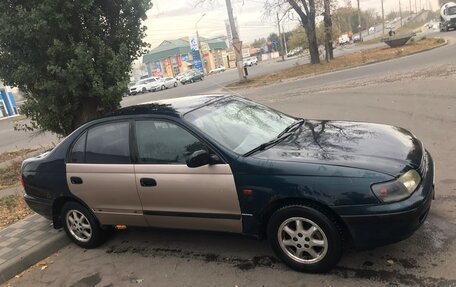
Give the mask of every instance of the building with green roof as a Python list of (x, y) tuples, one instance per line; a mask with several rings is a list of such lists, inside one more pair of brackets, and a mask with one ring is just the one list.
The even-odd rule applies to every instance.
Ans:
[[(142, 61), (145, 65), (149, 76), (175, 76), (180, 73), (184, 72), (193, 68), (193, 60), (189, 43), (188, 38), (180, 38), (182, 39), (166, 40), (146, 54), (143, 57)], [(228, 48), (224, 38), (220, 37), (211, 39), (200, 37), (200, 43), (201, 51), (204, 67), (206, 73), (215, 68), (221, 66), (228, 67), (227, 52)]]

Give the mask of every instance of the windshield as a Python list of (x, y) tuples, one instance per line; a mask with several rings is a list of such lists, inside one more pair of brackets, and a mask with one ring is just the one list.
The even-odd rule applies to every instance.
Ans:
[(239, 154), (244, 154), (262, 144), (274, 139), (287, 127), (297, 119), (250, 101), (235, 97), (231, 97), (205, 106), (186, 114), (184, 118), (212, 138), (225, 147)]
[(452, 7), (447, 8), (447, 15), (455, 15), (456, 13), (456, 6), (452, 6)]

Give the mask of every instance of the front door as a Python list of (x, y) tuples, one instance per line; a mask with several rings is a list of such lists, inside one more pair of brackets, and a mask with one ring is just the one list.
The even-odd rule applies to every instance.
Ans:
[(196, 168), (189, 168), (186, 164), (186, 158), (195, 151), (208, 148), (198, 139), (182, 127), (172, 122), (160, 120), (145, 120), (136, 122), (136, 138), (138, 158), (138, 162), (135, 166), (136, 184), (143, 207), (143, 212), (147, 221), (152, 226), (159, 227), (242, 232), (242, 224), (240, 207), (233, 176), (229, 165), (225, 163), (204, 166)]

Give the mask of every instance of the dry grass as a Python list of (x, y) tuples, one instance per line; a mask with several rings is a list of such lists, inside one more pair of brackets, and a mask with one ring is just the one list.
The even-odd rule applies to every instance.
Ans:
[(18, 194), (11, 195), (0, 199), (0, 230), (34, 213), (27, 205), (24, 200), (22, 195)]
[(3, 189), (13, 187), (19, 185), (20, 181), (19, 180), (21, 164), (21, 161), (13, 161), (9, 166), (0, 169), (0, 190)]
[(425, 39), (415, 42), (413, 41), (408, 44), (398, 48), (383, 47), (374, 49), (367, 50), (335, 58), (334, 60), (328, 63), (324, 61), (318, 65), (305, 64), (296, 66), (282, 71), (249, 79), (248, 81), (228, 85), (229, 88), (239, 88), (258, 87), (294, 78), (306, 77), (329, 72), (341, 70), (366, 64), (378, 62), (412, 54), (442, 45), (445, 41), (443, 39), (435, 38), (430, 39)]
[(18, 151), (1, 153), (0, 156), (0, 162), (2, 162), (13, 159), (18, 158), (22, 158), (28, 154), (32, 152), (34, 152), (40, 149), (41, 148), (25, 148), (27, 149), (22, 149)]
[[(33, 149), (24, 149), (13, 152), (8, 152), (0, 154), (0, 162), (11, 161), (7, 166), (0, 168), (0, 190), (17, 186), (20, 184), (19, 178), (22, 160), (30, 153), (37, 151), (39, 148)], [(0, 198), (0, 229), (1, 229), (20, 220), (33, 213), (33, 212), (26, 204), (23, 197), (19, 192), (15, 194), (6, 196)]]

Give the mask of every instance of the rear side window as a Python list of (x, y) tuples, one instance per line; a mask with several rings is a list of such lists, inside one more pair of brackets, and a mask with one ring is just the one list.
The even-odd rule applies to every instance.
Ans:
[(87, 133), (86, 131), (77, 141), (74, 145), (72, 151), (70, 155), (70, 162), (75, 163), (84, 163), (85, 161), (85, 149)]
[(129, 132), (129, 122), (116, 122), (118, 123), (103, 124), (90, 129), (87, 134), (85, 157), (85, 163), (104, 164), (123, 164), (130, 163)]

